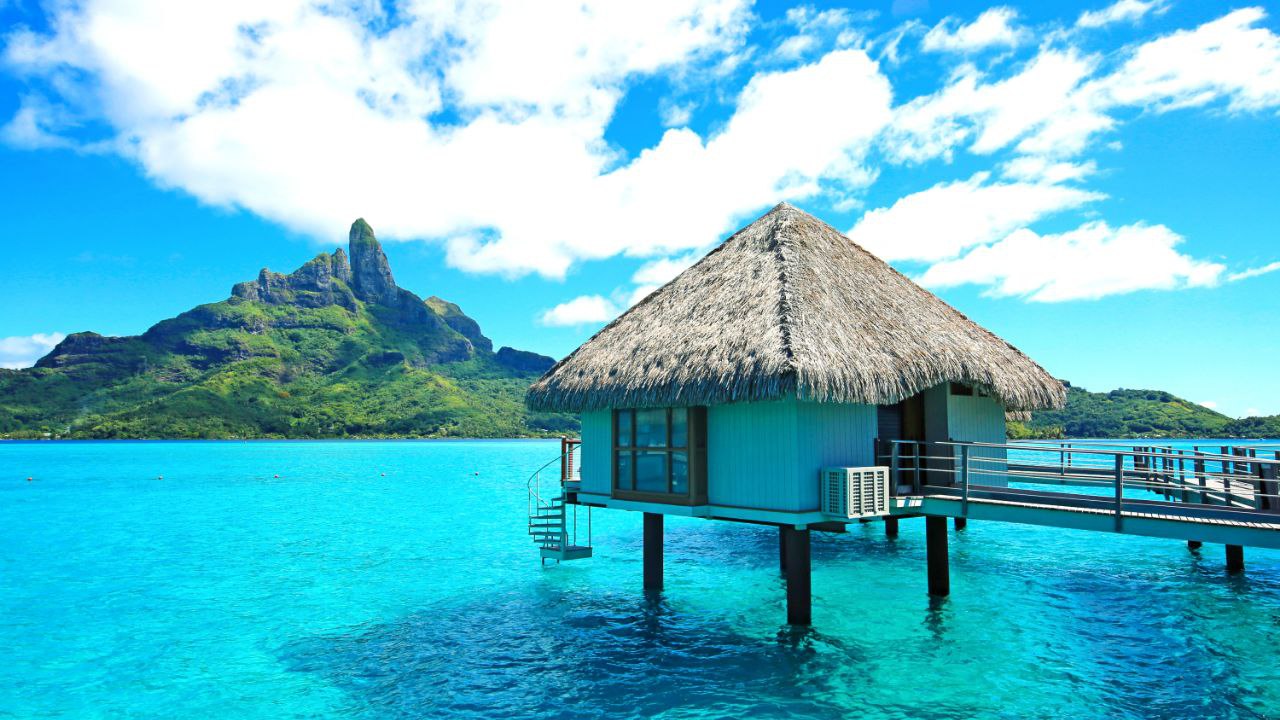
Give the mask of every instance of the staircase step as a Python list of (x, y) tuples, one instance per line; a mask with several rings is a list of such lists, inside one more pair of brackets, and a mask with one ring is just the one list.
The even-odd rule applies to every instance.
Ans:
[(551, 558), (564, 561), (589, 558), (592, 554), (592, 548), (589, 546), (570, 545), (565, 547), (545, 547), (541, 548), (541, 556), (544, 558)]

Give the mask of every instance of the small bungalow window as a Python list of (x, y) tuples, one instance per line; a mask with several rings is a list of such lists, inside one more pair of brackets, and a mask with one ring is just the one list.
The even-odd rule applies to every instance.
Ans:
[(952, 382), (950, 385), (950, 391), (952, 396), (974, 396), (974, 390), (971, 386), (961, 383)]
[(699, 471), (694, 471), (705, 447), (703, 429), (705, 414), (699, 407), (614, 410), (614, 489), (620, 494), (671, 496), (671, 500), (679, 502), (689, 499)]

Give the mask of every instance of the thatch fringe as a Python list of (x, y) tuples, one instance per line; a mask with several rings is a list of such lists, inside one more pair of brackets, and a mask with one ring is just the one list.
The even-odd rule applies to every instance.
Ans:
[(734, 235), (693, 266), (611, 323), (540, 378), (529, 390), (526, 403), (534, 410), (578, 411), (616, 407), (685, 406), (791, 398), (821, 402), (891, 404), (942, 382), (961, 382), (984, 389), (1013, 411), (1062, 406), (1066, 394), (1062, 385), (1033, 361), (819, 220), (784, 203)]

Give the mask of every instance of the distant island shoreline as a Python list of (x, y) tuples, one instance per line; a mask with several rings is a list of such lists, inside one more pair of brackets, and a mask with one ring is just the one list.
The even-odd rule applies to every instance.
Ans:
[[(225, 441), (318, 440), (542, 439), (578, 434), (581, 423), (574, 414), (530, 412), (523, 400), (528, 386), (556, 363), (554, 358), (494, 344), (458, 305), (432, 295), (425, 299), (397, 285), (387, 259), (370, 226), (361, 218), (348, 231), (348, 249), (319, 254), (288, 275), (263, 268), (255, 280), (235, 284), (228, 299), (200, 306), (158, 323), (139, 336), (110, 337), (88, 332), (70, 334), (30, 369), (0, 369), (0, 440), (214, 440)], [(1280, 437), (1280, 416), (1235, 419), (1164, 391), (1120, 389), (1098, 394), (1067, 384), (1066, 407), (1010, 417), (1006, 431), (1010, 440), (1127, 439), (1268, 439)]]

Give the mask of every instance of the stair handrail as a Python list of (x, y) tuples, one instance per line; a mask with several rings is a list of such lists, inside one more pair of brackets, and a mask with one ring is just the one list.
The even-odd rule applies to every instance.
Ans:
[[(537, 501), (540, 507), (550, 504), (540, 495), (540, 476), (541, 472), (553, 464), (561, 461), (564, 454), (563, 452), (561, 455), (549, 461), (532, 473), (527, 482), (527, 486), (530, 502)], [(533, 514), (531, 504), (529, 515)]]
[(529, 515), (533, 514), (532, 502), (535, 500), (539, 503), (539, 507), (548, 506), (551, 504), (542, 497), (540, 493), (540, 473), (554, 464), (563, 462), (566, 456), (570, 455), (581, 446), (570, 446), (569, 448), (534, 471), (529, 478), (527, 482), (527, 487), (530, 502)]

